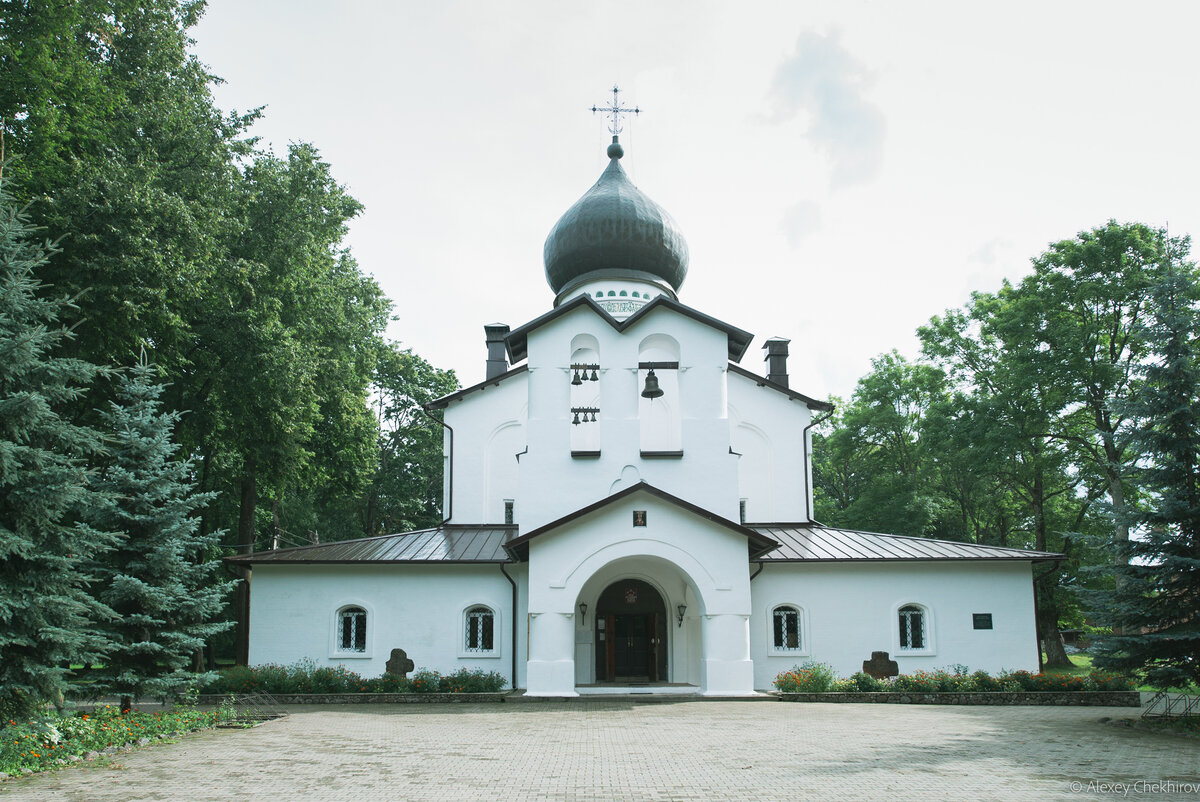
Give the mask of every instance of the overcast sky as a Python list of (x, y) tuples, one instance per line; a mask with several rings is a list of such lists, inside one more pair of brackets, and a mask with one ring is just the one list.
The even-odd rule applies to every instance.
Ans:
[(1200, 235), (1200, 140), (1195, 36), (1200, 27), (1200, 4), (1192, 2), (805, 2), (628, 2), (404, 0), (213, 0), (194, 34), (196, 54), (227, 83), (216, 90), (217, 103), (227, 109), (267, 106), (254, 131), (283, 154), (289, 141), (311, 141), (366, 210), (352, 225), (348, 246), (396, 304), (390, 335), (468, 385), (484, 378), (484, 323), (519, 325), (548, 310), (554, 298), (544, 279), (541, 247), (556, 219), (593, 184), (606, 164), (607, 124), (587, 109), (610, 100), (614, 82), (643, 113), (625, 126), (623, 165), (636, 185), (675, 216), (690, 246), (691, 263), (680, 301), (757, 335), (742, 365), (762, 373), (761, 341), (772, 336), (791, 338), (791, 387), (814, 396), (849, 395), (874, 356), (892, 349), (916, 355), (915, 329), (931, 316), (1029, 271), (1029, 260), (1054, 242), (1114, 218)]

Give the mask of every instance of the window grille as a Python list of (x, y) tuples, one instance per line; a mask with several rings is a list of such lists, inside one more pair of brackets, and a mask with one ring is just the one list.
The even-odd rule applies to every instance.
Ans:
[(466, 614), (465, 651), (478, 653), (494, 651), (494, 614), (490, 608), (480, 606), (472, 608)]
[(914, 605), (907, 605), (899, 609), (899, 625), (900, 649), (920, 649), (925, 648), (926, 639), (925, 634), (925, 617), (922, 609)]
[(366, 612), (362, 608), (351, 607), (343, 610), (339, 616), (339, 634), (338, 643), (340, 651), (357, 652), (366, 652)]
[(773, 646), (775, 651), (792, 651), (801, 649), (800, 622), (800, 614), (797, 608), (790, 606), (782, 606), (775, 609), (773, 615)]
[(510, 499), (506, 499), (504, 502), (504, 523), (511, 526), (514, 522), (514, 500)]

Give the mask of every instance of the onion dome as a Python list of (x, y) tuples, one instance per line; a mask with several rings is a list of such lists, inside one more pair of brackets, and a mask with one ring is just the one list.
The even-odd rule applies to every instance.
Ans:
[(557, 295), (589, 281), (606, 278), (641, 279), (678, 290), (686, 277), (688, 262), (687, 245), (676, 223), (665, 210), (634, 186), (619, 163), (623, 150), (615, 135), (607, 153), (611, 161), (598, 180), (559, 220), (549, 234), (544, 247), (544, 262), (547, 281)]

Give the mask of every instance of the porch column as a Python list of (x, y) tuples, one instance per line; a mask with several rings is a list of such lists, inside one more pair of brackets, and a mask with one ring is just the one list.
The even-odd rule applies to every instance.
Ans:
[(749, 616), (741, 614), (714, 614), (702, 616), (702, 644), (701, 681), (702, 695), (753, 695), (753, 663), (750, 658), (749, 637)]
[(529, 647), (530, 658), (527, 663), (526, 696), (578, 696), (575, 686), (574, 635), (574, 613), (543, 612), (530, 614)]

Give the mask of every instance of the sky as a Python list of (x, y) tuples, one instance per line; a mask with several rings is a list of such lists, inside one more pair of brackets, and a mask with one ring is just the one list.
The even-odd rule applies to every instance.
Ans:
[(1020, 279), (1049, 244), (1117, 219), (1200, 236), (1200, 76), (1194, 55), (1200, 5), (1193, 2), (864, 2), (663, 0), (659, 2), (329, 0), (210, 0), (192, 51), (224, 82), (214, 93), (222, 109), (266, 108), (252, 132), (281, 155), (292, 141), (312, 142), (365, 211), (352, 222), (346, 244), (396, 305), (388, 335), (470, 386), (485, 375), (484, 323), (520, 325), (552, 308), (541, 257), (545, 238), (561, 214), (592, 186), (606, 165), (607, 120), (589, 109), (610, 102), (614, 83), (623, 103), (643, 110), (623, 130), (624, 167), (636, 185), (676, 218), (692, 257), (680, 301), (756, 335), (741, 365), (764, 373), (762, 341), (775, 336), (791, 339), (790, 386), (813, 397), (848, 396), (880, 353), (920, 354), (915, 328), (980, 292)]

